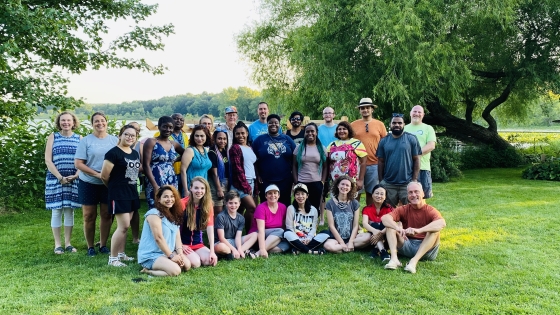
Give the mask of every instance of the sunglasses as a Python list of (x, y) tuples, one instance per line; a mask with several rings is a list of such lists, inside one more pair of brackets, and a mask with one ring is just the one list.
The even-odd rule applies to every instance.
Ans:
[(366, 133), (369, 133), (369, 123), (366, 123), (365, 127), (366, 129)]
[(394, 113), (393, 112), (392, 117), (402, 117), (400, 118), (404, 117), (404, 114), (398, 113)]
[(301, 118), (297, 117), (294, 117), (289, 120), (291, 121), (301, 121)]

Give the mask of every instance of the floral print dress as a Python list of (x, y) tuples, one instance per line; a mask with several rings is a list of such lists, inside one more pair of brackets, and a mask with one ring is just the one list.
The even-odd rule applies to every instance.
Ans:
[[(164, 185), (172, 185), (176, 188), (178, 188), (177, 176), (176, 175), (173, 167), (173, 163), (179, 155), (175, 150), (173, 145), (169, 151), (166, 151), (157, 141), (153, 149), (151, 158), (150, 167), (155, 181), (160, 187)], [(155, 193), (154, 188), (149, 180), (146, 180), (146, 198), (150, 209), (155, 207)]]

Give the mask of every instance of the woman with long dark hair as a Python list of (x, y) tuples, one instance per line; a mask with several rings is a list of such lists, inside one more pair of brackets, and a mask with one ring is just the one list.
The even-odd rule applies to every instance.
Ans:
[[(309, 191), (309, 201), (316, 209), (320, 208), (323, 187), (328, 175), (327, 160), (325, 149), (318, 137), (318, 128), (316, 124), (311, 122), (304, 127), (304, 138), (302, 143), (298, 144), (294, 151), (293, 170), (292, 168), (293, 179), (295, 183), (304, 183)], [(322, 218), (322, 212), (320, 217)]]
[(208, 155), (212, 163), (212, 167), (208, 172), (208, 176), (211, 194), (214, 207), (214, 213), (215, 217), (222, 211), (224, 204), (224, 197), (229, 185), (229, 163), (227, 153), (227, 131), (219, 127), (212, 134), (213, 144), (210, 148)]
[(143, 267), (141, 272), (154, 276), (176, 276), (180, 274), (182, 270), (186, 271), (190, 269), (191, 265), (189, 260), (183, 254), (180, 232), (180, 226), (183, 221), (183, 206), (177, 189), (171, 185), (164, 185), (160, 187), (155, 196), (155, 208), (150, 209), (146, 214), (138, 250), (138, 261)]
[(208, 172), (212, 166), (212, 163), (208, 155), (208, 148), (211, 144), (211, 137), (208, 129), (202, 125), (196, 125), (191, 132), (189, 140), (189, 145), (184, 152), (181, 159), (181, 179), (184, 190), (184, 195), (188, 195), (188, 189), (193, 178), (199, 176), (207, 180)]
[(238, 122), (233, 129), (233, 144), (229, 150), (229, 159), (231, 175), (231, 183), (232, 189), (236, 190), (240, 196), (242, 206), (246, 209), (244, 214), (246, 231), (251, 227), (256, 206), (253, 197), (253, 192), (255, 189), (256, 169), (254, 164), (257, 160), (256, 155), (248, 144), (249, 135), (247, 126), (242, 122)]
[(308, 188), (304, 183), (299, 183), (294, 186), (294, 202), (288, 207), (285, 221), (286, 229), (284, 233), (284, 238), (289, 242), (292, 247), (292, 253), (297, 254), (300, 252), (304, 253), (320, 255), (324, 254), (324, 250), (321, 246), (330, 236), (324, 233), (316, 234), (318, 222), (318, 210), (309, 202), (308, 195)]
[(365, 147), (362, 142), (354, 138), (354, 132), (350, 124), (346, 121), (342, 121), (337, 125), (335, 137), (339, 139), (331, 143), (327, 149), (329, 172), (332, 180), (336, 180), (336, 178), (342, 175), (347, 175), (356, 183), (358, 192), (362, 187), (365, 174), (367, 158), (367, 153)]

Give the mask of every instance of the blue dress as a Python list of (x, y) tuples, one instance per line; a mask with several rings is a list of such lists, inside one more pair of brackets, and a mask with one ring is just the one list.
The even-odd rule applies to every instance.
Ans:
[[(45, 192), (46, 210), (56, 210), (66, 208), (80, 208), (81, 206), (78, 202), (78, 178), (71, 183), (62, 185), (58, 180), (51, 172), (47, 170)], [(52, 160), (56, 168), (63, 177), (75, 175), (77, 171), (74, 164), (74, 156), (80, 140), (80, 136), (75, 133), (68, 137), (62, 135), (58, 132), (55, 132), (52, 150)]]
[(186, 171), (187, 177), (187, 186), (190, 187), (191, 182), (193, 178), (198, 176), (202, 177), (206, 180), (209, 180), (207, 175), (212, 166), (212, 163), (208, 155), (208, 152), (204, 148), (204, 154), (200, 153), (198, 149), (194, 147), (190, 146), (190, 147), (194, 152), (194, 156)]
[[(150, 165), (150, 168), (155, 181), (160, 187), (164, 185), (172, 185), (176, 188), (178, 188), (177, 178), (173, 167), (173, 163), (179, 155), (175, 150), (174, 146), (172, 145), (170, 150), (166, 151), (157, 141), (153, 148)], [(146, 179), (146, 198), (150, 208), (155, 208), (155, 193), (154, 188), (149, 180)]]

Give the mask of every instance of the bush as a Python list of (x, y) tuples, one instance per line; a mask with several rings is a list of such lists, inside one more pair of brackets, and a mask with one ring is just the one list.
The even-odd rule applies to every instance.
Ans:
[(462, 173), (460, 169), (460, 154), (456, 152), (456, 150), (452, 139), (444, 137), (438, 138), (436, 149), (431, 152), (431, 174), (433, 182), (449, 182), (453, 177), (462, 178)]
[[(15, 211), (33, 208), (43, 208), (46, 173), (47, 169), (44, 160), (45, 148), (48, 136), (56, 130), (53, 119), (37, 122), (31, 122), (27, 125), (9, 124), (0, 132), (0, 170), (1, 175), (0, 182), (0, 211)], [(75, 132), (82, 135), (87, 135), (92, 131), (88, 123), (83, 123)], [(117, 124), (116, 120), (108, 120), (108, 130), (109, 134), (118, 134)]]
[(538, 164), (534, 164), (523, 171), (522, 177), (526, 179), (541, 180), (560, 181), (560, 160), (555, 160), (555, 161), (539, 163)]
[(461, 162), (463, 170), (469, 169), (490, 168), (504, 168), (517, 167), (524, 164), (524, 161), (521, 155), (513, 147), (503, 150), (497, 150), (490, 146), (486, 145), (482, 145), (477, 147), (468, 147), (461, 153)]

